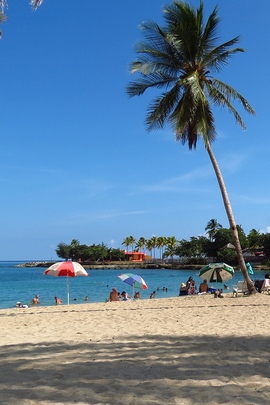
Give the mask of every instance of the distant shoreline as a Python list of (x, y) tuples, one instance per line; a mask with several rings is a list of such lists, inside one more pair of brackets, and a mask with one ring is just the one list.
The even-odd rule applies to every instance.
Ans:
[[(203, 264), (190, 264), (170, 263), (172, 264), (162, 263), (164, 264), (158, 263), (131, 262), (126, 262), (118, 261), (120, 262), (100, 263), (81, 263), (84, 268), (87, 269), (105, 270), (114, 269), (140, 269), (149, 270), (157, 269), (179, 270), (197, 270), (203, 267)], [(21, 263), (15, 266), (21, 268), (34, 268), (38, 267), (47, 268), (57, 261), (28, 261), (30, 262)], [(270, 267), (265, 265), (253, 265), (253, 269), (257, 271), (270, 271)], [(234, 266), (235, 270), (240, 270), (239, 266)]]

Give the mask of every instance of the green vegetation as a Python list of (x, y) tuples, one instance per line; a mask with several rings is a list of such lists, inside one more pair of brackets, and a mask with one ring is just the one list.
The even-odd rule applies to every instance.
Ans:
[(125, 260), (125, 255), (123, 250), (105, 247), (107, 246), (102, 243), (97, 245), (94, 244), (90, 246), (84, 245), (86, 244), (81, 245), (79, 241), (74, 238), (69, 245), (62, 242), (57, 245), (56, 253), (58, 257), (68, 260), (68, 259), (72, 259), (74, 261), (82, 260), (84, 262), (111, 261), (118, 261)]
[(129, 84), (126, 91), (130, 97), (143, 95), (146, 90), (163, 89), (163, 93), (156, 96), (150, 104), (147, 111), (146, 124), (148, 130), (161, 129), (169, 122), (177, 139), (187, 145), (190, 150), (195, 149), (199, 138), (203, 140), (204, 145), (213, 167), (219, 186), (227, 216), (229, 221), (232, 238), (240, 267), (250, 292), (255, 293), (255, 289), (247, 271), (234, 216), (223, 177), (212, 149), (212, 144), (216, 137), (215, 120), (213, 110), (216, 106), (226, 108), (234, 117), (237, 123), (244, 129), (245, 125), (239, 113), (233, 105), (234, 101), (239, 101), (245, 111), (254, 115), (254, 110), (243, 96), (230, 86), (214, 76), (222, 71), (223, 67), (227, 65), (231, 57), (240, 52), (244, 52), (243, 48), (235, 47), (239, 40), (238, 36), (219, 45), (217, 33), (220, 21), (216, 6), (207, 20), (204, 16), (204, 5), (201, 0), (199, 6), (196, 10), (186, 2), (176, 1), (164, 8), (165, 25), (163, 28), (153, 21), (144, 22), (141, 26), (144, 37), (136, 46), (136, 60), (130, 64), (130, 72), (137, 75), (137, 79)]
[[(168, 258), (172, 260), (176, 257), (185, 259), (185, 264), (197, 264), (204, 263), (206, 258), (210, 257), (217, 261), (222, 261), (233, 265), (237, 264), (237, 254), (234, 247), (232, 234), (230, 229), (224, 228), (216, 220), (212, 219), (208, 223), (205, 229), (207, 236), (190, 237), (189, 240), (182, 239), (178, 241), (174, 236), (166, 237), (159, 237), (153, 236), (149, 239), (142, 237), (137, 239), (132, 236), (126, 237), (121, 244), (126, 247), (128, 252), (130, 246), (132, 251), (145, 251), (146, 248), (154, 261), (156, 259), (162, 260)], [(65, 259), (79, 260), (80, 259), (85, 262), (98, 261), (122, 261), (126, 259), (125, 252), (120, 249), (109, 248), (103, 243), (89, 246), (80, 244), (79, 240), (73, 239), (69, 245), (62, 242), (58, 244), (56, 251), (58, 257)], [(263, 234), (253, 229), (246, 235), (241, 226), (237, 225), (238, 234), (243, 250), (251, 249), (260, 252), (264, 253), (263, 261), (270, 260), (270, 233)]]

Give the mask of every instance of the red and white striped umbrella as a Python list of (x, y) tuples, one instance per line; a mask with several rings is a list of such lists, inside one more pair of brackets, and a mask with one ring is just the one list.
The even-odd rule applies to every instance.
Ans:
[(57, 277), (66, 276), (67, 278), (67, 299), (69, 305), (69, 277), (85, 276), (89, 276), (89, 275), (83, 267), (82, 265), (77, 262), (67, 261), (65, 262), (58, 262), (49, 267), (48, 269), (44, 271), (44, 275), (49, 275)]

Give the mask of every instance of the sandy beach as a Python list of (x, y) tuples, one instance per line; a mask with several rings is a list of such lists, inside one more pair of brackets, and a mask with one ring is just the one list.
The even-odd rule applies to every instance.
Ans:
[(211, 295), (179, 297), (175, 298), (63, 306), (0, 310), (1, 373), (0, 384), (2, 405), (67, 405), (76, 403), (80, 405), (147, 404), (159, 405), (164, 404), (186, 405), (195, 404), (268, 404), (270, 396), (270, 364), (269, 359), (270, 339), (269, 312), (270, 296), (266, 293), (253, 296), (241, 296), (234, 298), (228, 293), (222, 300)]

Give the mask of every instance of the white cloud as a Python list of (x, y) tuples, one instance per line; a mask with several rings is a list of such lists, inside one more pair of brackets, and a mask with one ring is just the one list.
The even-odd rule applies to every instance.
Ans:
[(264, 229), (259, 230), (259, 233), (263, 234), (268, 233), (270, 233), (270, 226), (268, 226)]
[(115, 247), (117, 243), (116, 240), (112, 239), (108, 242), (108, 244), (106, 245), (113, 247)]
[(201, 187), (201, 180), (204, 178), (213, 177), (213, 171), (210, 165), (206, 165), (208, 166), (201, 167), (195, 170), (193, 170), (179, 176), (173, 177), (163, 181), (151, 184), (140, 185), (136, 187), (136, 188), (131, 194), (135, 194), (139, 192), (181, 192), (186, 192), (197, 191), (195, 192), (202, 191), (197, 187), (199, 182)]
[(147, 214), (147, 211), (140, 210), (136, 211), (126, 211), (110, 210), (106, 210), (102, 212), (95, 215), (95, 218), (105, 219), (117, 217), (130, 216), (136, 215)]
[(262, 205), (270, 204), (270, 198), (262, 198), (254, 196), (250, 196), (242, 195), (237, 194), (234, 198), (235, 199), (237, 199), (237, 201), (243, 202), (247, 204)]

